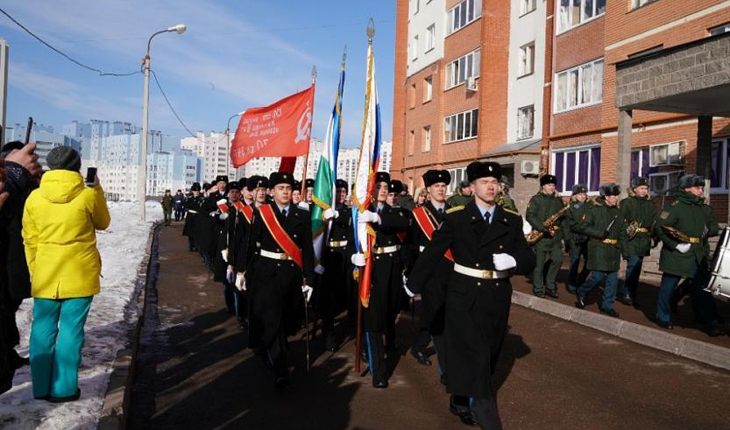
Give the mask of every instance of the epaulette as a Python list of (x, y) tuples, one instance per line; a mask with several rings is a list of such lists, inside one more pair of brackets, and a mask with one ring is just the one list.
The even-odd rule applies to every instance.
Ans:
[(461, 206), (457, 206), (447, 209), (446, 212), (448, 214), (459, 211), (464, 209), (466, 207), (463, 205), (459, 205)]
[(502, 209), (506, 212), (519, 216), (520, 216), (519, 212), (515, 211), (511, 209), (509, 209), (502, 207)]

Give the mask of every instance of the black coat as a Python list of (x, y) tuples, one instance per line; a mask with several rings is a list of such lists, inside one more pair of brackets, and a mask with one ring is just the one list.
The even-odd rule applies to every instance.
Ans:
[(313, 252), (310, 213), (291, 204), (284, 220), (277, 206), (272, 204), (274, 211), (280, 223), (289, 236), (301, 248), (303, 260), (303, 270), (290, 260), (276, 260), (260, 256), (260, 249), (278, 253), (283, 252), (265, 225), (259, 213), (255, 216), (250, 233), (247, 261), (247, 290), (249, 294), (249, 341), (252, 348), (269, 347), (281, 330), (287, 335), (294, 334), (301, 326), (304, 302), (301, 288), (303, 284), (313, 286), (314, 275), (313, 266), (314, 257)]
[[(327, 241), (324, 245), (321, 264), (326, 269), (321, 278), (320, 287), (318, 294), (318, 308), (320, 312), (325, 313), (332, 312), (337, 308), (345, 307), (353, 300), (354, 289), (353, 269), (350, 257), (355, 253), (354, 234), (351, 209), (343, 205), (339, 205), (337, 209), (339, 216), (332, 221)], [(332, 248), (327, 245), (332, 241), (340, 242), (347, 241), (347, 245), (343, 247)]]
[(196, 234), (197, 219), (200, 216), (201, 206), (204, 199), (202, 196), (194, 197), (190, 196), (185, 202), (187, 213), (183, 230), (183, 236), (193, 237), (193, 243), (197, 239)]
[(0, 283), (4, 284), (11, 299), (19, 304), (22, 299), (30, 297), (30, 277), (25, 256), (22, 234), (22, 218), (25, 203), (30, 192), (37, 187), (33, 179), (25, 168), (13, 162), (5, 162), (6, 176), (5, 189), (10, 195), (4, 205), (0, 214)]
[[(493, 396), (491, 380), (506, 332), (511, 300), (512, 289), (509, 279), (485, 280), (451, 272), (447, 288), (445, 324), (446, 354), (449, 358), (446, 371), (447, 389), (451, 394), (488, 398)], [(514, 271), (519, 274), (531, 273), (535, 265), (535, 255), (528, 246), (522, 231), (522, 218), (497, 206), (491, 224), (485, 222), (476, 204), (473, 200), (465, 206), (446, 215), (440, 228), (417, 262), (408, 284), (410, 291), (419, 291), (433, 275), (447, 249), (451, 249), (456, 263), (475, 269), (494, 270), (493, 254), (506, 253), (515, 258), (517, 265)]]

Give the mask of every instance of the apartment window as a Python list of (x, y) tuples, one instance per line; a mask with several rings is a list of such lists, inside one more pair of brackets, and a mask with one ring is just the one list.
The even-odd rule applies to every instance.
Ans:
[(519, 77), (532, 74), (534, 71), (534, 63), (535, 49), (534, 42), (520, 47), (519, 70)]
[(458, 113), (445, 118), (444, 139), (444, 143), (450, 143), (477, 137), (478, 129), (478, 109)]
[(658, 0), (631, 0), (632, 9), (638, 8), (650, 3), (651, 3)]
[(587, 186), (588, 190), (593, 192), (598, 191), (600, 178), (600, 162), (601, 158), (600, 147), (596, 146), (588, 147), (575, 148), (568, 150), (552, 152), (551, 173), (557, 177), (557, 182), (556, 189), (560, 192), (570, 192), (575, 184), (582, 184)]
[(433, 91), (433, 80), (432, 76), (429, 76), (424, 79), (424, 83), (423, 100), (424, 103), (429, 101), (432, 99)]
[(415, 134), (414, 130), (409, 131), (408, 150), (408, 155), (411, 156), (414, 154), (415, 142)]
[(520, 15), (524, 15), (536, 9), (536, 0), (520, 0)]
[(479, 77), (480, 59), (480, 51), (476, 50), (465, 55), (453, 61), (447, 65), (446, 75), (447, 83), (447, 89), (452, 88), (463, 83), (470, 77)]
[(726, 191), (728, 187), (727, 178), (728, 180), (728, 168), (730, 165), (730, 150), (728, 147), (729, 139), (724, 139), (713, 141), (711, 152), (711, 176), (710, 174), (711, 188), (714, 191)]
[(556, 112), (560, 112), (596, 103), (602, 101), (603, 65), (603, 60), (598, 60), (558, 73), (556, 77), (557, 84), (555, 98), (555, 108)]
[(408, 90), (409, 96), (409, 105), (410, 109), (415, 108), (416, 102), (416, 86), (414, 82), (409, 88), (409, 92)]
[(517, 139), (524, 139), (533, 137), (534, 133), (534, 105), (530, 105), (518, 109), (518, 132)]
[(423, 143), (422, 152), (429, 152), (431, 148), (431, 125), (423, 127), (422, 134), (422, 141)]
[(451, 179), (450, 183), (447, 187), (447, 194), (452, 194), (456, 192), (457, 188), (461, 182), (467, 178), (465, 168), (455, 168), (451, 169), (448, 169)]
[(414, 61), (417, 59), (418, 55), (418, 44), (419, 38), (416, 34), (413, 38), (411, 49), (411, 60)]
[(481, 16), (481, 0), (464, 0), (448, 11), (448, 19), (447, 32), (450, 34), (462, 28), (477, 19)]
[(427, 26), (426, 35), (426, 41), (425, 52), (429, 52), (431, 50), (435, 48), (435, 41), (436, 37), (435, 32), (435, 24), (431, 24), (428, 28)]
[(638, 177), (647, 177), (651, 174), (656, 173), (659, 169), (656, 167), (650, 167), (650, 147), (645, 147), (631, 151), (631, 162), (630, 179), (634, 179)]
[(728, 23), (709, 29), (708, 31), (710, 35), (710, 36), (714, 36), (728, 32), (730, 32), (730, 23)]
[(589, 21), (605, 13), (606, 9), (606, 0), (560, 0), (558, 6), (559, 9), (558, 30), (560, 32), (566, 31), (585, 22)]

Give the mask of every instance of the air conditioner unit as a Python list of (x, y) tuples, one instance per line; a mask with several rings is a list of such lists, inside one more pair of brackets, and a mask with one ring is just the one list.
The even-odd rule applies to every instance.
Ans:
[(678, 187), (679, 179), (683, 173), (681, 170), (677, 172), (672, 172), (649, 174), (650, 184), (651, 192), (657, 195), (664, 195)]
[(535, 176), (539, 175), (539, 161), (535, 160), (522, 160), (521, 163), (521, 171), (520, 171), (523, 176), (533, 175)]
[(477, 85), (476, 78), (472, 76), (473, 77), (468, 77), (465, 83), (465, 88), (467, 92), (476, 92), (478, 88)]
[(667, 143), (650, 146), (650, 167), (668, 166), (675, 165), (683, 165), (683, 161), (685, 142), (683, 141), (677, 141), (675, 142)]

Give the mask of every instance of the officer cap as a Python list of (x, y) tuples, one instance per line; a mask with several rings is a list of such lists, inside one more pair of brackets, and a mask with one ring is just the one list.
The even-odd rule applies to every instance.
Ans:
[(572, 193), (573, 195), (587, 193), (588, 191), (586, 186), (582, 184), (575, 184), (572, 189)]
[(229, 176), (224, 175), (220, 175), (216, 177), (215, 180), (216, 183), (222, 181), (227, 183), (229, 182), (228, 177)]
[(449, 185), (451, 181), (451, 176), (449, 172), (445, 170), (437, 170), (431, 169), (423, 174), (423, 178), (425, 187), (429, 187), (434, 184), (439, 183), (443, 183)]
[(337, 179), (336, 182), (336, 189), (345, 188), (343, 189), (348, 189), (348, 185), (347, 181), (341, 179)]
[(315, 180), (311, 178), (307, 178), (305, 181), (305, 187), (308, 188), (313, 188), (315, 184)]
[(291, 173), (283, 172), (272, 172), (269, 178), (269, 187), (272, 188), (279, 184), (287, 184), (293, 186), (294, 182), (294, 178)]
[(267, 188), (268, 186), (268, 181), (265, 177), (257, 175), (253, 175), (247, 179), (247, 188), (250, 190), (254, 190), (254, 189), (262, 187)]
[(378, 183), (385, 182), (390, 183), (390, 174), (387, 172), (377, 172), (375, 182)]
[(545, 174), (547, 175), (543, 175), (540, 179), (540, 185), (541, 187), (548, 184), (553, 184), (557, 185), (557, 180), (556, 176), (549, 174)]
[(466, 171), (469, 183), (473, 182), (478, 179), (485, 177), (492, 177), (499, 180), (502, 176), (502, 170), (500, 164), (493, 162), (482, 162), (476, 161), (468, 164)]
[(648, 186), (650, 185), (649, 180), (645, 177), (638, 177), (631, 180), (631, 185), (632, 189), (634, 189), (640, 186)]
[(391, 193), (400, 194), (403, 190), (404, 189), (403, 184), (400, 180), (391, 180), (389, 183), (389, 188), (388, 192)]
[(601, 196), (617, 196), (621, 193), (619, 184), (614, 183), (606, 183), (608, 184), (604, 184), (600, 185), (600, 187), (599, 191)]

